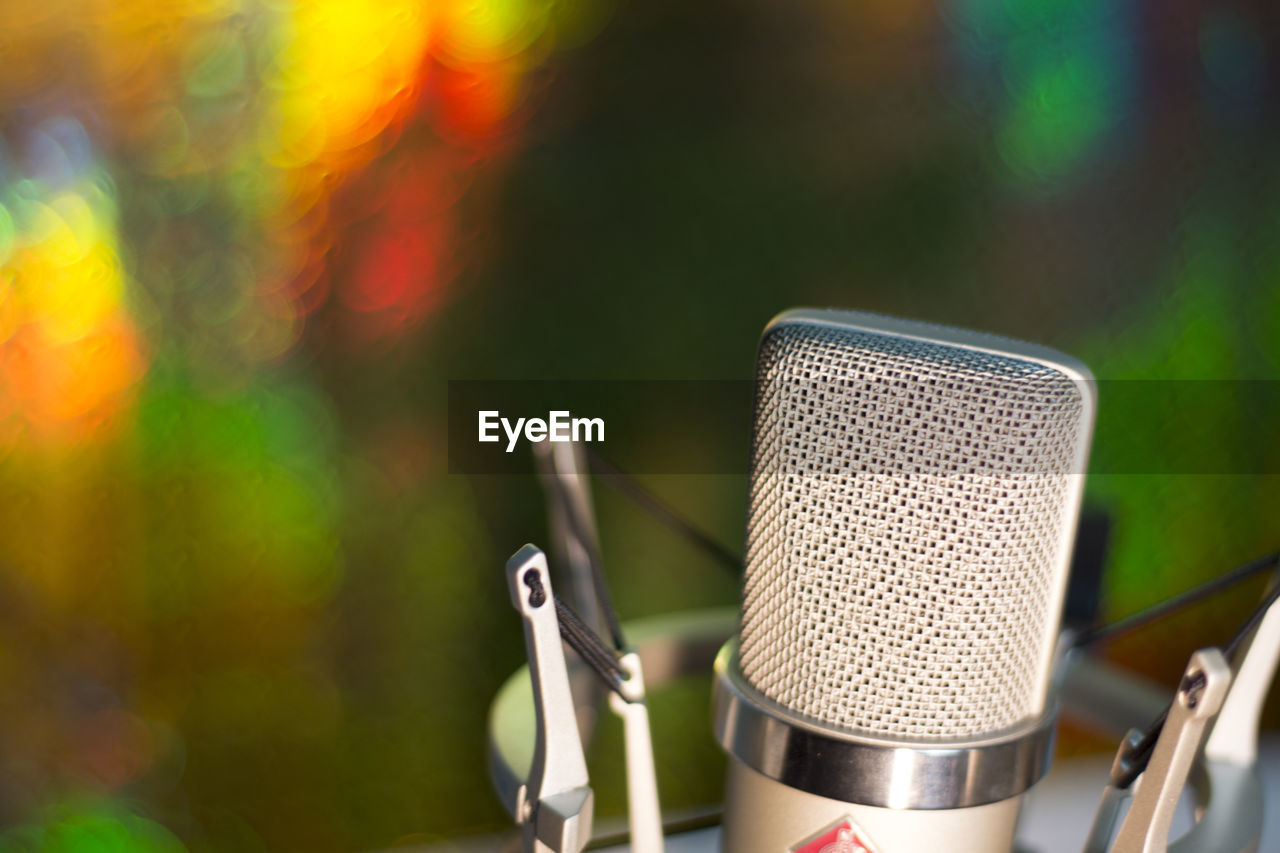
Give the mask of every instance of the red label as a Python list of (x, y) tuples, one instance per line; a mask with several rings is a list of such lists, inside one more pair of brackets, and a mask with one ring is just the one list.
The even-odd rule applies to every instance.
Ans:
[(864, 837), (851, 819), (845, 819), (795, 847), (791, 848), (790, 853), (878, 853), (877, 849)]

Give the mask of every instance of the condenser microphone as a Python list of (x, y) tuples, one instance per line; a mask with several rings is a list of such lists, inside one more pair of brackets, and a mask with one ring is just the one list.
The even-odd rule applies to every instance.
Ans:
[(722, 842), (725, 853), (997, 853), (1011, 851), (1021, 795), (1048, 770), (1056, 718), (1049, 687), (1095, 409), (1095, 393), (1088, 368), (1057, 351), (996, 337), (854, 312), (801, 310), (783, 313), (766, 328), (759, 348), (741, 631), (716, 660), (716, 735), (730, 757)]

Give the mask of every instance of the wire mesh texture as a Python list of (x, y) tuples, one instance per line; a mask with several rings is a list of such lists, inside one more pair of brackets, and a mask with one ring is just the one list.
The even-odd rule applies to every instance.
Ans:
[(781, 324), (761, 343), (740, 659), (746, 678), (767, 697), (810, 719), (878, 734), (929, 740), (978, 735), (1014, 726), (1042, 710), (1077, 502), (1081, 442), (1087, 439), (1090, 408), (1080, 383), (1061, 370), (1018, 355), (821, 324)]

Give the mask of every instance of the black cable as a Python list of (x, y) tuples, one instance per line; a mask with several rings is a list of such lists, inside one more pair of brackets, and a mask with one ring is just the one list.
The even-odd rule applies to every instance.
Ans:
[(587, 448), (587, 455), (592, 471), (624, 496), (703, 550), (737, 576), (741, 573), (741, 557), (690, 522), (680, 513), (645, 487), (633, 476), (623, 471), (596, 451)]
[(603, 575), (602, 560), (595, 539), (589, 535), (587, 520), (577, 512), (577, 505), (559, 477), (552, 476), (552, 491), (560, 503), (571, 532), (586, 555), (594, 592), (600, 612), (615, 648), (620, 651), (626, 646), (619, 617), (613, 602)]
[(1112, 623), (1087, 629), (1079, 634), (1073, 642), (1073, 646), (1078, 648), (1109, 640), (1115, 637), (1144, 627), (1170, 614), (1203, 601), (1236, 584), (1244, 581), (1280, 564), (1280, 550), (1263, 556), (1235, 568), (1204, 583), (1162, 601), (1150, 607), (1124, 617)]
[(1229, 659), (1237, 653), (1240, 647), (1250, 635), (1257, 629), (1271, 607), (1280, 597), (1280, 584), (1276, 584), (1267, 595), (1223, 649), (1224, 655)]
[(624, 699), (628, 699), (621, 691), (621, 683), (628, 678), (628, 674), (621, 664), (616, 653), (609, 649), (575, 612), (558, 597), (555, 597), (556, 610), (562, 637), (578, 655), (595, 673), (607, 687)]
[[(1130, 752), (1125, 772), (1112, 782), (1120, 789), (1127, 789), (1146, 769), (1172, 707), (1172, 703), (1143, 733)], [(1240, 647), (1257, 628), (1270, 609), (1280, 598), (1280, 584), (1276, 584), (1268, 593), (1223, 648), (1224, 656), (1230, 661)], [(1232, 583), (1257, 573), (1259, 563), (1264, 568), (1280, 564), (1280, 551), (1246, 564), (1222, 577), (1234, 576)], [(1252, 569), (1248, 574), (1241, 574), (1242, 569)], [(1188, 598), (1186, 593), (1173, 598)]]

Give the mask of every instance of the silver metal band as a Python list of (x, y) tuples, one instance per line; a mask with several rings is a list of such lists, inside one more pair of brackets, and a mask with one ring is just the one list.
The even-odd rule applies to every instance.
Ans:
[(801, 719), (754, 690), (739, 673), (736, 663), (736, 639), (723, 646), (715, 662), (714, 726), (717, 740), (728, 752), (762, 775), (808, 793), (844, 802), (899, 809), (949, 809), (984, 805), (1020, 795), (1046, 774), (1050, 763), (1056, 730), (1057, 709), (1054, 705), (1032, 722), (985, 738), (951, 742), (892, 741), (839, 731)]

